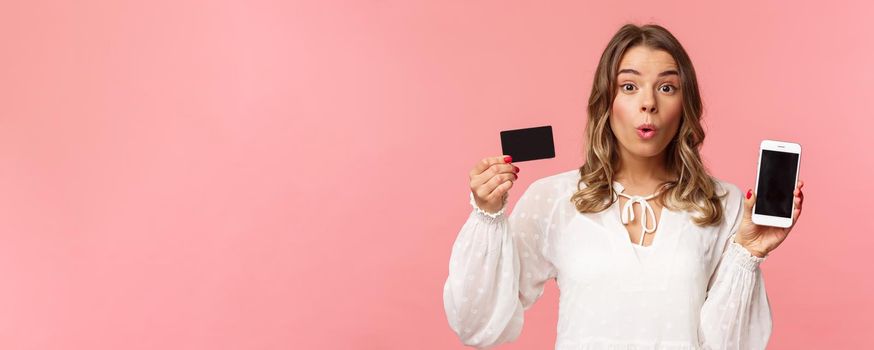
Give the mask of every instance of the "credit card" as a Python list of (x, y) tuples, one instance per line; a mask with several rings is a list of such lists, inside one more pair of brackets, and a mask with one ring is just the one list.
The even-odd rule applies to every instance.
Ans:
[(512, 162), (516, 162), (551, 158), (555, 158), (555, 153), (553, 135), (551, 125), (502, 131), (500, 133), (503, 154), (508, 155), (512, 157)]

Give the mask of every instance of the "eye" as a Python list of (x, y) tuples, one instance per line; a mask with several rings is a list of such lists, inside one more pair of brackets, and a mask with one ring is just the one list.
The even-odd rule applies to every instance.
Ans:
[(629, 83), (624, 83), (626, 84), (622, 84), (621, 87), (623, 91), (634, 91), (632, 90), (636, 87), (633, 84)]
[(668, 93), (672, 93), (676, 91), (676, 88), (672, 85), (662, 85), (660, 88), (661, 91), (664, 92)]

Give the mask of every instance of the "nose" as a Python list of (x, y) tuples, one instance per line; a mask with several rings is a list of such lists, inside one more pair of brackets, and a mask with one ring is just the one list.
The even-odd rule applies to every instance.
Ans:
[(645, 93), (641, 108), (641, 112), (648, 113), (652, 114), (657, 112), (656, 104), (655, 99), (652, 93)]

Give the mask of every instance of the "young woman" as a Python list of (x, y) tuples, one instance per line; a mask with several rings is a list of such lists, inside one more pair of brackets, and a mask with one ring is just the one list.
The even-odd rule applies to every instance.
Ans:
[[(509, 218), (503, 212), (519, 169), (505, 156), (482, 159), (470, 172), (472, 212), (458, 234), (451, 252), (449, 274), (444, 290), (444, 306), (450, 326), (464, 344), (484, 348), (515, 340), (521, 332), (524, 312), (542, 295), (545, 282), (554, 277), (561, 292), (556, 349), (764, 349), (771, 333), (771, 314), (760, 263), (787, 238), (790, 229), (754, 225), (750, 217), (756, 194), (709, 175), (697, 152), (705, 136), (700, 123), (702, 106), (692, 62), (672, 33), (657, 25), (634, 26), (624, 25), (609, 42), (598, 64), (588, 106), (586, 163), (579, 168), (538, 179), (523, 193)], [(803, 196), (799, 180), (795, 192), (795, 222), (800, 216)]]

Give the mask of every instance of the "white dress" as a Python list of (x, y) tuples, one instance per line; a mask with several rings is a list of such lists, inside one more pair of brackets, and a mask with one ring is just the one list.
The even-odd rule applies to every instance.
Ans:
[[(444, 287), (444, 307), (449, 324), (463, 344), (482, 349), (515, 340), (522, 330), (524, 312), (542, 295), (544, 284), (555, 277), (560, 293), (556, 349), (764, 349), (772, 331), (771, 313), (760, 264), (765, 259), (753, 256), (733, 239), (743, 214), (742, 192), (737, 186), (717, 179), (720, 193), (729, 192), (722, 202), (725, 218), (721, 224), (700, 228), (692, 222), (691, 212), (676, 212), (663, 207), (652, 244), (644, 248), (632, 243), (620, 217), (619, 201), (600, 213), (579, 214), (570, 199), (577, 187), (579, 172), (575, 169), (536, 180), (521, 196), (508, 218), (502, 210), (492, 215), (477, 208), (471, 196), (472, 211), (457, 236), (451, 252), (448, 277)], [(623, 185), (614, 181), (613, 188), (622, 193)]]

